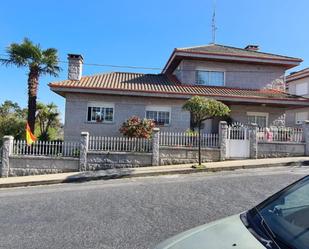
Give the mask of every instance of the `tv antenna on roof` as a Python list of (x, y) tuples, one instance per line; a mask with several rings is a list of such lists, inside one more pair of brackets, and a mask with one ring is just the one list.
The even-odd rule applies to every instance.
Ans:
[(214, 6), (212, 20), (212, 43), (215, 44), (216, 40), (216, 32), (217, 28), (216, 23), (216, 0), (214, 0)]

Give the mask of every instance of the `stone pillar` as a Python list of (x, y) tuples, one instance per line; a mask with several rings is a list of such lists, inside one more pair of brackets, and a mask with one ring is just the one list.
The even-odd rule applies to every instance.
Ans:
[(14, 137), (12, 136), (4, 136), (3, 139), (2, 156), (2, 164), (0, 164), (0, 176), (3, 177), (8, 177), (9, 173), (9, 167), (10, 169), (9, 162), (9, 158), (13, 151), (13, 143)]
[(159, 144), (159, 140), (160, 132), (159, 133), (160, 129), (159, 128), (155, 128), (153, 129), (152, 146), (152, 166), (158, 166), (160, 163)]
[(249, 140), (250, 142), (250, 158), (253, 159), (257, 159), (258, 155), (258, 146), (257, 129), (257, 125), (256, 123), (252, 123), (250, 126), (249, 134), (250, 138)]
[(219, 124), (219, 137), (220, 155), (220, 161), (224, 161), (226, 158), (227, 140), (227, 132), (228, 126), (226, 121), (220, 121)]
[(307, 120), (303, 122), (303, 133), (305, 145), (305, 155), (308, 156), (309, 156), (309, 120)]
[(81, 132), (80, 150), (80, 158), (79, 171), (85, 171), (87, 168), (87, 155), (88, 151), (89, 137), (89, 133), (87, 132)]

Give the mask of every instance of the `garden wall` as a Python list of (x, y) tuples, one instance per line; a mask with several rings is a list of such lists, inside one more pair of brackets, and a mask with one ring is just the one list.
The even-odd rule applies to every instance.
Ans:
[(301, 156), (305, 155), (305, 143), (293, 143), (273, 142), (259, 142), (258, 145), (258, 158), (267, 158), (282, 157), (286, 157)]
[(24, 156), (9, 156), (9, 176), (21, 176), (28, 175), (47, 174), (56, 173), (73, 172), (79, 170), (79, 159), (77, 158), (52, 157), (40, 156), (28, 156), (22, 155)]
[[(166, 147), (160, 147), (160, 165), (182, 164), (189, 163), (194, 163), (198, 162), (198, 149), (194, 148), (188, 148)], [(206, 149), (202, 149), (201, 151), (202, 161), (204, 162), (219, 161), (220, 159), (220, 149), (218, 148), (208, 148)]]

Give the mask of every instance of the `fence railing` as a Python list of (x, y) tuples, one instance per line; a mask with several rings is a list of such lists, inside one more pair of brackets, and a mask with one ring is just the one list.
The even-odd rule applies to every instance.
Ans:
[(89, 150), (92, 151), (105, 151), (126, 152), (132, 152), (130, 151), (139, 152), (151, 152), (152, 150), (152, 141), (151, 139), (139, 138), (117, 137), (108, 137), (94, 136), (90, 136), (89, 139)]
[(286, 127), (272, 127), (270, 128), (258, 128), (258, 134), (257, 132), (258, 139), (259, 141), (272, 142), (270, 141), (279, 142), (295, 142), (299, 143), (304, 141), (303, 130), (302, 128)]
[(26, 155), (41, 156), (64, 157), (78, 157), (80, 152), (80, 144), (79, 142), (47, 141), (37, 141), (30, 145), (27, 145), (26, 141), (24, 140), (14, 140), (13, 143), (13, 155)]
[(227, 138), (233, 140), (245, 140), (249, 139), (249, 134), (250, 130), (246, 127), (237, 126), (229, 126), (227, 130)]
[[(179, 147), (198, 147), (199, 141), (198, 135), (196, 134), (192, 134), (184, 132), (161, 132), (160, 135), (160, 146)], [(217, 134), (201, 134), (201, 147), (204, 148), (210, 147), (214, 148), (215, 147), (219, 147), (219, 135)]]

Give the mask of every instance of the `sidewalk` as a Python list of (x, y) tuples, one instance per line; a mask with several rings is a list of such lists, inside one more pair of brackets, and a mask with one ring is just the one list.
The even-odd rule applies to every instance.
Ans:
[(186, 164), (166, 166), (131, 168), (110, 169), (98, 171), (77, 172), (41, 175), (16, 177), (0, 178), (0, 188), (28, 186), (77, 182), (81, 182), (94, 180), (124, 178), (132, 177), (151, 176), (166, 174), (182, 174), (200, 172), (206, 171), (210, 172), (241, 169), (252, 168), (272, 167), (283, 166), (294, 166), (309, 165), (309, 157), (291, 157), (287, 158), (279, 158), (248, 160), (239, 160), (203, 163), (206, 168), (200, 169), (191, 168), (193, 164)]

